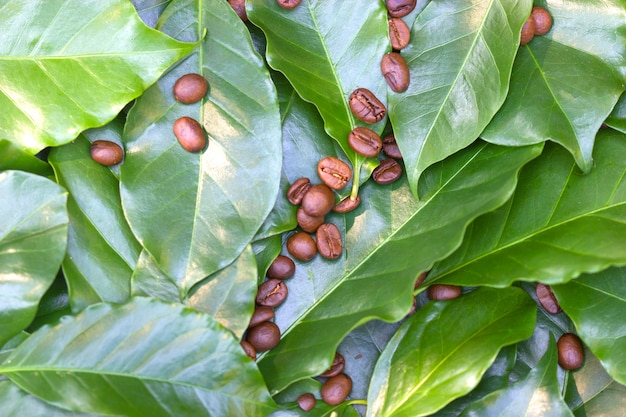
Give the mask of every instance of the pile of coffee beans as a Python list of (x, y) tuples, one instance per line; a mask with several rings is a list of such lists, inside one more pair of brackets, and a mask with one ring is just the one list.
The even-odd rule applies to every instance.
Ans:
[[(173, 132), (182, 147), (189, 152), (196, 153), (201, 151), (206, 147), (207, 139), (204, 130), (198, 121), (188, 116), (184, 116), (177, 119), (173, 125)], [(206, 94), (208, 90), (208, 83), (202, 75), (194, 73), (190, 73), (182, 76), (177, 80), (173, 87), (173, 93), (176, 100), (181, 103), (186, 104), (192, 104), (201, 100)]]
[(552, 18), (549, 12), (545, 9), (539, 6), (534, 6), (529, 17), (523, 25), (520, 37), (520, 47), (530, 42), (534, 37), (534, 36), (547, 34), (552, 26)]

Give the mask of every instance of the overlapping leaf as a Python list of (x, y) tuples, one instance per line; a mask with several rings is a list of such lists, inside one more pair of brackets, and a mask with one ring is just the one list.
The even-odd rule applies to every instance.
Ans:
[(620, 98), (616, 104), (613, 110), (605, 122), (609, 126), (626, 134), (626, 92)]
[(52, 178), (53, 174), (52, 170), (48, 164), (36, 157), (26, 152), (17, 145), (7, 140), (2, 139), (0, 142), (0, 171), (9, 170), (19, 170), (29, 172), (43, 176)]
[(563, 283), (583, 273), (598, 271), (613, 265), (626, 265), (626, 136), (617, 132), (603, 131), (599, 133), (595, 154), (596, 165), (590, 174), (582, 175), (565, 150), (555, 145), (546, 146), (543, 155), (525, 167), (521, 174), (519, 184), (512, 199), (499, 209), (481, 217), (470, 227), (461, 247), (453, 254), (434, 268), (426, 281), (464, 285), (508, 286), (516, 280), (539, 281), (547, 283)]
[(3, 3), (0, 12), (5, 18), (0, 21), (0, 33), (4, 34), (0, 49), (0, 105), (4, 109), (0, 115), (0, 137), (15, 142), (29, 152), (35, 153), (45, 147), (66, 143), (75, 138), (84, 129), (101, 125), (114, 118), (126, 103), (138, 96), (149, 86), (174, 62), (190, 52), (195, 45), (176, 41), (143, 25), (129, 1), (123, 0), (90, 0), (77, 2), (69, 0), (17, 0)]
[(492, 0), (474, 0), (469, 2), (431, 1), (417, 18), (411, 30), (411, 43), (402, 51), (411, 71), (411, 82), (407, 91), (402, 93), (389, 92), (389, 112), (395, 135), (404, 157), (411, 189), (416, 193), (419, 179), (425, 168), (472, 143), (488, 123), (505, 99), (508, 89), (509, 77), (519, 42), (519, 35), (522, 25), (530, 13), (532, 1)]
[(29, 394), (22, 390), (10, 381), (0, 381), (0, 402), (3, 406), (2, 413), (3, 417), (43, 416), (50, 417), (94, 417), (94, 414), (78, 413), (65, 410), (52, 406)]

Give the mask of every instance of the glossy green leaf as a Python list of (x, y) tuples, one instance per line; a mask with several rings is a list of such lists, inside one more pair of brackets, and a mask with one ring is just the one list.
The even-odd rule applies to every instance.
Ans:
[(574, 412), (575, 417), (610, 417), (626, 409), (626, 386), (613, 382), (597, 395), (586, 402), (584, 408), (579, 409)]
[(469, 229), (462, 246), (453, 254), (434, 268), (426, 281), (462, 285), (508, 286), (516, 280), (539, 281), (552, 284), (565, 282), (585, 272), (599, 271), (613, 265), (626, 265), (626, 136), (617, 132), (603, 131), (599, 133), (594, 155), (597, 166), (588, 174), (582, 176), (566, 151), (554, 144), (547, 145), (542, 155), (523, 169), (513, 198), (502, 207), (477, 219)]
[(69, 302), (68, 289), (63, 274), (59, 273), (52, 284), (48, 289), (41, 299), (38, 306), (36, 317), (26, 330), (31, 333), (44, 325), (58, 322), (59, 318), (72, 313)]
[(68, 0), (17, 0), (3, 3), (0, 11), (5, 18), (0, 21), (0, 31), (4, 36), (0, 49), (0, 103), (4, 110), (0, 116), (0, 137), (18, 144), (29, 152), (35, 153), (46, 146), (63, 144), (73, 140), (83, 129), (99, 126), (114, 118), (127, 103), (139, 95), (149, 86), (174, 62), (190, 52), (196, 45), (176, 41), (144, 25), (128, 0), (90, 0), (77, 2)]
[(49, 161), (54, 169), (57, 181), (69, 191), (68, 208), (70, 223), (67, 254), (63, 262), (63, 269), (68, 287), (72, 309), (77, 312), (89, 305), (102, 301), (115, 302), (124, 302), (130, 295), (130, 280), (141, 250), (140, 246), (127, 223), (122, 210), (118, 180), (110, 169), (94, 161), (90, 156), (90, 142), (82, 135), (70, 144), (55, 148), (50, 152)]
[(624, 353), (626, 349), (626, 324), (623, 319), (626, 313), (626, 268), (612, 268), (600, 273), (591, 275), (584, 275), (566, 284), (553, 286), (553, 290), (562, 308), (576, 325), (577, 332), (583, 341), (598, 358), (611, 376), (620, 383), (626, 385), (626, 357)]
[(0, 371), (23, 389), (54, 405), (71, 410), (100, 414), (134, 416), (170, 416), (177, 413), (206, 416), (267, 415), (275, 409), (256, 366), (245, 354), (234, 337), (209, 316), (183, 307), (145, 298), (137, 298), (124, 305), (98, 304), (89, 307), (76, 316), (66, 318), (60, 325), (40, 329), (18, 347), (1, 367)]
[(155, 27), (160, 16), (163, 11), (167, 6), (171, 0), (131, 0), (137, 11), (137, 12), (146, 25), (151, 27)]
[(29, 172), (46, 177), (53, 177), (53, 173), (51, 168), (47, 163), (23, 150), (17, 145), (7, 140), (2, 139), (0, 142), (0, 171), (9, 170), (19, 170)]
[(455, 300), (428, 303), (405, 322), (385, 348), (375, 368), (368, 395), (368, 416), (408, 416), (415, 417), (428, 415), (438, 410), (455, 398), (467, 393), (477, 385), (480, 378), (493, 362), (501, 348), (529, 337), (532, 333), (535, 323), (535, 305), (525, 292), (517, 288), (496, 289), (480, 288)]
[(52, 406), (20, 389), (17, 385), (5, 380), (0, 382), (0, 404), (2, 404), (2, 417), (20, 417), (29, 416), (36, 417), (40, 416), (53, 417), (87, 417), (94, 416), (93, 414), (77, 413), (65, 410)]
[(431, 1), (418, 16), (411, 30), (411, 43), (402, 51), (411, 71), (411, 84), (406, 92), (398, 93), (389, 92), (389, 116), (393, 126), (396, 139), (403, 155), (411, 188), (416, 194), (419, 178), (427, 167), (472, 143), (488, 123), (504, 101), (507, 93), (510, 73), (519, 43), (519, 35), (522, 25), (530, 13), (532, 1), (496, 0), (473, 0), (464, 2), (446, 1)]
[(282, 243), (282, 235), (275, 235), (264, 239), (252, 242), (251, 246), (255, 255), (257, 266), (257, 272), (259, 283), (263, 281), (269, 267), (276, 257), (281, 253)]
[(159, 267), (153, 257), (144, 249), (141, 253), (134, 271), (131, 278), (131, 296), (147, 296), (171, 302), (181, 302), (180, 294), (176, 285)]
[[(129, 114), (125, 132), (127, 155), (121, 170), (122, 201), (130, 226), (163, 272), (179, 286), (181, 298), (199, 281), (230, 264), (250, 242), (274, 205), (278, 191), (281, 163), (280, 122), (275, 90), (262, 60), (253, 50), (248, 32), (228, 3), (222, 0), (173, 0), (163, 14), (158, 28), (189, 41), (200, 38), (206, 28), (207, 34), (199, 50), (175, 67), (140, 98)], [(190, 116), (200, 121), (209, 136), (208, 148), (201, 153), (189, 153), (181, 147), (172, 133), (172, 123), (180, 116)], [(191, 72), (202, 73), (209, 83), (209, 93), (201, 103), (186, 105), (175, 102), (172, 92), (173, 83), (182, 75)]]
[(315, 408), (309, 411), (304, 411), (294, 404), (291, 409), (277, 411), (268, 417), (360, 417), (359, 413), (348, 403), (343, 403), (336, 406), (332, 406), (325, 403), (320, 400), (317, 401)]
[[(29, 334), (25, 331), (22, 331), (7, 341), (4, 345), (0, 346), (0, 364), (6, 360), (17, 346), (21, 343), (28, 338)], [(4, 379), (0, 374), (0, 380)]]
[(0, 346), (29, 325), (35, 316), (39, 301), (54, 280), (60, 267), (67, 245), (68, 219), (66, 210), (67, 192), (51, 181), (39, 176), (19, 171), (5, 171), (0, 173), (0, 215)]
[(626, 94), (624, 92), (616, 104), (613, 110), (605, 122), (609, 126), (623, 133), (626, 133)]

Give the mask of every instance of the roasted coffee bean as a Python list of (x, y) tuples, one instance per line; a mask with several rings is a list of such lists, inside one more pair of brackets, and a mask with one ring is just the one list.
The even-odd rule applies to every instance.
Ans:
[(299, 406), (303, 411), (309, 411), (314, 408), (316, 404), (316, 400), (315, 396), (311, 393), (306, 393), (301, 395), (297, 398), (298, 407)]
[(307, 214), (303, 207), (300, 207), (297, 211), (296, 219), (299, 227), (304, 231), (308, 233), (314, 233), (320, 225), (324, 224), (324, 216), (311, 216)]
[(290, 258), (286, 256), (282, 255), (278, 255), (271, 264), (267, 271), (267, 275), (269, 278), (284, 279), (289, 278), (294, 275), (295, 271), (295, 265), (294, 261)]
[(274, 318), (275, 314), (273, 308), (266, 306), (259, 306), (255, 308), (255, 309), (249, 323), (248, 328), (254, 327), (263, 322), (268, 321)]
[(293, 9), (298, 6), (301, 2), (301, 0), (277, 0), (278, 5), (286, 9)]
[(358, 154), (368, 157), (376, 157), (382, 148), (382, 141), (379, 135), (369, 128), (358, 126), (353, 129), (348, 136), (348, 144)]
[(326, 223), (318, 227), (316, 234), (317, 249), (321, 256), (328, 259), (336, 259), (342, 254), (342, 243), (340, 231), (333, 223)]
[(90, 155), (93, 160), (104, 166), (112, 166), (120, 163), (124, 156), (124, 151), (117, 143), (104, 140), (96, 140), (91, 144), (90, 151)]
[(255, 348), (256, 352), (261, 352), (269, 350), (275, 347), (280, 342), (280, 330), (276, 324), (270, 321), (266, 321), (247, 331), (246, 340)]
[(552, 25), (552, 18), (549, 12), (545, 9), (539, 6), (534, 6), (531, 13), (531, 17), (533, 18), (535, 25), (534, 35), (543, 35), (547, 33), (551, 29)]
[(319, 161), (317, 168), (318, 175), (323, 182), (329, 187), (336, 190), (339, 190), (345, 187), (352, 178), (352, 171), (349, 165), (335, 157), (326, 157)]
[(346, 213), (351, 211), (357, 208), (360, 204), (361, 200), (358, 194), (355, 199), (350, 198), (352, 197), (347, 197), (335, 206), (333, 209), (334, 212), (342, 213)]
[(300, 178), (294, 182), (289, 188), (287, 192), (287, 197), (289, 202), (294, 205), (298, 205), (301, 204), (302, 199), (311, 186), (309, 178)]
[(228, 0), (228, 2), (243, 22), (248, 21), (245, 7), (245, 0)]
[(275, 307), (279, 305), (284, 301), (288, 294), (288, 290), (284, 281), (279, 279), (269, 279), (259, 286), (256, 298), (256, 303), (261, 306)]
[(175, 99), (184, 104), (191, 104), (200, 101), (206, 94), (208, 90), (208, 82), (202, 75), (194, 73), (189, 73), (179, 78), (174, 85), (173, 90)]
[(535, 31), (535, 21), (531, 15), (526, 21), (523, 26), (521, 31), (520, 40), (520, 46), (526, 45), (528, 43), (533, 39)]
[(332, 190), (326, 184), (317, 184), (312, 186), (311, 186), (302, 199), (301, 203), (301, 207), (304, 211), (304, 212), (310, 216), (315, 217), (323, 216), (330, 212), (335, 203), (335, 196)]
[(549, 286), (544, 284), (538, 283), (536, 286), (536, 294), (539, 301), (543, 308), (548, 312), (552, 314), (556, 314), (562, 311), (560, 306), (554, 294)]
[(457, 298), (461, 295), (461, 287), (453, 285), (435, 284), (428, 287), (427, 294), (428, 298), (432, 300), (447, 300)]
[(246, 340), (241, 340), (240, 344), (242, 347), (247, 356), (251, 358), (254, 361), (256, 361), (256, 350), (253, 345)]
[(389, 13), (392, 17), (403, 17), (407, 15), (412, 11), (413, 11), (416, 5), (416, 0), (386, 0), (386, 6)]
[(182, 147), (189, 152), (193, 153), (202, 151), (206, 145), (206, 136), (202, 127), (196, 120), (186, 116), (178, 119), (174, 122), (173, 127), (174, 133)]
[(408, 66), (404, 58), (398, 52), (392, 52), (384, 55), (381, 61), (381, 71), (390, 88), (395, 92), (403, 92), (408, 88), (410, 81), (410, 75)]
[(402, 155), (395, 139), (395, 135), (392, 133), (383, 138), (383, 151), (388, 157), (396, 159), (402, 159)]
[(358, 88), (352, 92), (349, 98), (349, 105), (352, 112), (359, 120), (369, 124), (375, 123), (383, 119), (386, 113), (386, 109), (383, 103), (369, 90), (365, 88)]
[(561, 367), (566, 370), (575, 370), (581, 367), (584, 361), (584, 352), (582, 342), (578, 336), (572, 333), (564, 333), (559, 339), (557, 343), (558, 353), (558, 362)]
[(414, 285), (414, 289), (417, 289), (423, 283), (427, 276), (427, 272), (423, 272), (419, 274)]
[(409, 44), (411, 35), (410, 30), (408, 26), (402, 19), (398, 18), (389, 18), (388, 21), (389, 31), (389, 35), (392, 47), (395, 50), (401, 50)]
[(347, 397), (349, 395), (352, 388), (352, 381), (350, 377), (345, 374), (341, 373), (326, 380), (321, 388), (321, 396), (323, 401), (330, 405), (337, 405), (343, 402)]
[(393, 159), (386, 159), (381, 161), (380, 165), (374, 169), (371, 175), (374, 181), (380, 184), (388, 184), (393, 182), (399, 179), (402, 174), (402, 167)]
[(297, 232), (288, 238), (286, 246), (289, 253), (295, 258), (305, 262), (311, 260), (317, 253), (317, 247), (315, 242), (309, 234), (305, 232)]
[(336, 352), (332, 363), (330, 367), (325, 371), (318, 376), (320, 377), (329, 378), (337, 375), (342, 372), (345, 367), (345, 360), (343, 356), (338, 352)]

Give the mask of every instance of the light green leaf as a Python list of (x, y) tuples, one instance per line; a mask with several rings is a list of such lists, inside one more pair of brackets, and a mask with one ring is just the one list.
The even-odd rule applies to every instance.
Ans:
[(33, 173), (42, 176), (52, 178), (53, 174), (51, 167), (45, 162), (35, 156), (31, 155), (23, 150), (17, 145), (7, 140), (1, 139), (0, 142), (0, 171), (9, 170), (19, 170)]
[(22, 390), (10, 381), (0, 381), (0, 404), (2, 404), (2, 417), (23, 417), (27, 416), (36, 417), (42, 416), (49, 417), (87, 417), (94, 416), (93, 414), (79, 413), (68, 411), (52, 406), (29, 394)]
[(181, 302), (180, 295), (175, 283), (167, 277), (167, 275), (161, 270), (152, 256), (144, 249), (141, 253), (134, 271), (131, 278), (131, 296), (147, 296), (171, 302)]

